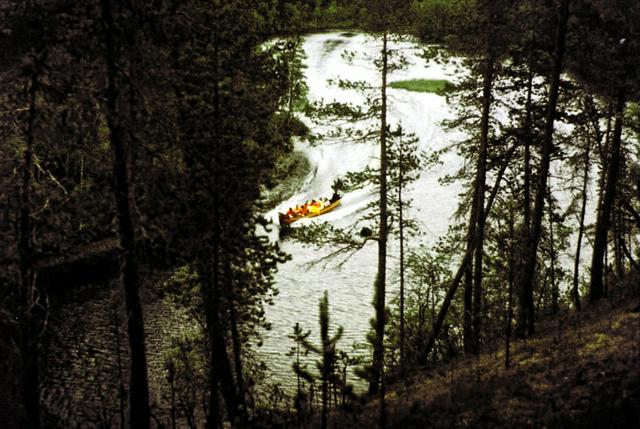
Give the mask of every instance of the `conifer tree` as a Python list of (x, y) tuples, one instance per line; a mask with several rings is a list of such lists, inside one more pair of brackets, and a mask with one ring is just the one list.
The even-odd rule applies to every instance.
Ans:
[[(244, 370), (242, 345), (257, 327), (265, 326), (262, 303), (272, 293), (274, 269), (285, 256), (256, 230), (263, 222), (258, 215), (261, 184), (268, 179), (276, 158), (290, 149), (278, 115), (288, 90), (281, 59), (283, 46), (267, 44), (269, 23), (243, 1), (235, 1), (222, 5), (203, 5), (191, 3), (182, 6), (198, 23), (183, 23), (176, 15), (183, 37), (176, 40), (174, 63), (181, 152), (187, 173), (182, 186), (188, 205), (183, 225), (174, 232), (174, 238), (183, 252), (182, 257), (196, 268), (202, 285), (202, 309), (206, 318), (209, 365), (208, 427), (216, 426), (219, 419), (218, 388), (224, 398), (228, 419), (235, 425), (247, 425), (247, 385)], [(270, 16), (269, 6), (265, 5), (264, 16)]]
[[(462, 203), (469, 214), (466, 230), (465, 253), (472, 256), (464, 259), (464, 312), (463, 327), (465, 352), (479, 352), (482, 313), (484, 240), (486, 220), (487, 173), (490, 169), (492, 158), (497, 158), (506, 151), (502, 147), (505, 141), (495, 137), (497, 124), (492, 120), (496, 102), (495, 82), (498, 81), (500, 71), (500, 59), (506, 55), (510, 36), (510, 4), (506, 2), (479, 2), (466, 12), (459, 31), (452, 40), (452, 48), (460, 50), (469, 56), (468, 63), (472, 72), (466, 81), (460, 84), (457, 91), (451, 97), (459, 112), (459, 118), (448, 122), (448, 128), (464, 128), (469, 134), (469, 138), (460, 144), (462, 155), (473, 163), (474, 169), (463, 168), (459, 173), (457, 178), (463, 178), (471, 183), (470, 201), (465, 199)], [(450, 302), (447, 298), (442, 309), (443, 321)], [(452, 286), (457, 289), (455, 280)]]
[(405, 195), (406, 187), (417, 179), (420, 172), (426, 163), (424, 157), (417, 155), (417, 139), (410, 136), (407, 139), (399, 126), (393, 134), (394, 138), (390, 145), (390, 187), (397, 194), (391, 197), (391, 204), (393, 212), (397, 214), (397, 221), (392, 223), (392, 230), (395, 225), (400, 248), (399, 253), (399, 265), (398, 269), (400, 278), (399, 301), (399, 351), (400, 369), (403, 370), (406, 362), (405, 355), (405, 273), (406, 266), (405, 259), (407, 237), (409, 233), (418, 231), (416, 223), (406, 215), (406, 209), (410, 207), (412, 200)]
[[(131, 49), (136, 49), (135, 40), (135, 29), (126, 26), (124, 12), (115, 13), (110, 0), (101, 0), (101, 16), (104, 23), (105, 42), (104, 55), (107, 77), (106, 100), (106, 113), (110, 134), (110, 140), (114, 153), (114, 174), (116, 203), (118, 214), (119, 237), (123, 252), (123, 283), (125, 290), (128, 323), (129, 343), (131, 354), (130, 407), (130, 426), (144, 428), (149, 426), (150, 420), (149, 393), (148, 389), (145, 338), (142, 309), (139, 293), (139, 276), (137, 262), (136, 243), (131, 204), (132, 199), (131, 188), (130, 165), (128, 155), (133, 148), (129, 138), (131, 131), (127, 128), (126, 115), (133, 115), (133, 106), (122, 100), (121, 82), (119, 78), (119, 68), (124, 66), (118, 54), (122, 47), (116, 37), (118, 19), (120, 27), (132, 32), (131, 37), (134, 43)], [(132, 64), (135, 53), (130, 50), (128, 61)], [(138, 12), (133, 7), (130, 14), (134, 15)], [(131, 80), (136, 76), (129, 76)]]
[[(471, 320), (473, 325), (471, 334), (472, 340), (469, 349), (475, 353), (479, 353), (479, 347), (482, 286), (482, 267), (485, 219), (484, 215), (486, 176), (490, 126), (489, 122), (495, 57), (493, 35), (495, 31), (487, 31), (488, 39), (485, 46), (486, 52), (483, 67), (482, 110), (480, 128), (480, 141), (474, 183), (474, 187), (469, 224), (469, 231), (467, 241), (468, 248), (473, 247), (475, 256), (473, 264), (473, 307)], [(501, 20), (499, 16), (495, 13), (489, 13), (489, 21)], [(468, 296), (470, 292), (466, 288), (465, 293), (465, 302), (468, 306)], [(468, 267), (467, 278), (471, 277)], [(470, 311), (467, 307), (465, 315)], [(464, 284), (468, 285), (469, 281)]]
[(287, 356), (294, 356), (295, 360), (292, 364), (292, 368), (296, 376), (296, 396), (294, 402), (294, 406), (296, 410), (297, 428), (301, 427), (303, 408), (305, 399), (308, 399), (311, 404), (313, 398), (307, 398), (303, 390), (303, 379), (309, 383), (313, 383), (313, 376), (307, 369), (307, 365), (301, 362), (301, 357), (307, 356), (309, 351), (304, 345), (307, 341), (311, 333), (310, 329), (305, 333), (297, 322), (293, 329), (293, 333), (287, 337), (293, 340), (295, 344), (287, 354)]
[[(88, 118), (92, 113), (72, 94), (59, 92), (64, 88), (69, 89), (77, 75), (68, 58), (69, 41), (75, 39), (66, 31), (59, 32), (60, 22), (75, 9), (56, 2), (5, 2), (0, 7), (0, 25), (4, 29), (0, 38), (2, 69), (0, 97), (4, 106), (0, 115), (3, 142), (0, 154), (3, 180), (0, 191), (3, 209), (2, 245), (3, 251), (1, 267), (3, 306), (12, 314), (20, 324), (15, 328), (17, 345), (21, 351), (22, 369), (14, 375), (20, 378), (20, 409), (16, 410), (15, 421), (26, 427), (39, 427), (41, 423), (40, 389), (48, 357), (40, 352), (44, 344), (50, 312), (47, 284), (42, 281), (39, 271), (44, 255), (68, 244), (77, 237), (68, 225), (76, 222), (64, 222), (78, 194), (77, 181), (72, 177), (76, 153), (71, 152), (63, 140), (81, 138), (82, 130), (74, 125), (76, 107), (86, 108)], [(85, 192), (83, 199), (90, 199)]]
[(607, 141), (603, 153), (603, 165), (600, 183), (596, 225), (591, 266), (591, 279), (589, 287), (589, 302), (597, 302), (604, 294), (604, 258), (608, 245), (608, 237), (614, 209), (619, 180), (622, 175), (622, 162), (624, 150), (623, 137), (624, 117), (629, 95), (638, 93), (637, 83), (630, 77), (636, 75), (640, 63), (637, 46), (639, 28), (637, 24), (638, 6), (635, 2), (621, 1), (605, 3), (593, 1), (579, 1), (576, 8), (579, 22), (583, 24), (575, 29), (585, 42), (572, 51), (570, 66), (580, 81), (593, 91), (605, 97), (612, 107), (613, 124), (611, 136)]
[[(375, 136), (380, 145), (380, 165), (378, 169), (368, 169), (362, 172), (356, 172), (349, 178), (350, 186), (358, 187), (366, 183), (374, 183), (378, 188), (379, 195), (375, 203), (377, 207), (372, 217), (365, 217), (364, 221), (375, 221), (377, 225), (366, 225), (360, 231), (364, 241), (354, 236), (353, 231), (338, 231), (327, 225), (311, 228), (296, 228), (295, 237), (304, 241), (312, 241), (318, 244), (340, 244), (344, 246), (331, 255), (347, 253), (358, 250), (369, 240), (375, 240), (378, 245), (378, 266), (376, 280), (374, 284), (375, 331), (372, 368), (370, 373), (369, 388), (370, 395), (379, 393), (383, 369), (384, 355), (383, 351), (384, 345), (387, 245), (389, 230), (388, 214), (390, 197), (388, 193), (390, 188), (389, 179), (389, 146), (391, 139), (397, 137), (391, 132), (387, 119), (387, 97), (386, 90), (388, 74), (401, 65), (390, 61), (392, 49), (389, 44), (392, 37), (389, 32), (393, 25), (399, 24), (402, 8), (391, 10), (389, 5), (373, 1), (369, 9), (371, 30), (380, 35), (382, 48), (376, 61), (380, 75), (380, 84), (373, 89), (380, 92), (372, 97), (373, 103), (364, 109), (339, 103), (334, 103), (318, 108), (315, 114), (321, 117), (338, 116), (349, 116), (351, 120), (374, 120), (378, 123), (373, 131), (347, 130), (347, 137), (357, 140), (369, 138)], [(340, 81), (340, 86), (367, 91), (372, 89), (360, 82), (350, 82)]]
[(549, 92), (546, 109), (546, 120), (542, 144), (542, 153), (538, 173), (531, 229), (525, 238), (524, 247), (525, 251), (522, 269), (518, 275), (520, 309), (518, 319), (517, 331), (519, 336), (532, 335), (534, 331), (534, 304), (533, 300), (534, 276), (537, 259), (538, 246), (540, 241), (542, 222), (551, 154), (554, 148), (553, 135), (557, 104), (560, 87), (560, 75), (563, 69), (567, 26), (569, 15), (569, 0), (562, 0), (560, 6), (553, 59), (553, 65), (549, 81)]
[(571, 295), (574, 307), (577, 311), (581, 311), (581, 305), (579, 285), (580, 279), (580, 260), (586, 228), (585, 222), (588, 197), (588, 191), (591, 179), (591, 171), (593, 163), (591, 158), (597, 148), (602, 146), (604, 133), (601, 129), (601, 120), (604, 119), (603, 114), (592, 95), (585, 94), (577, 97), (582, 113), (573, 119), (576, 128), (573, 134), (577, 137), (578, 151), (569, 162), (576, 171), (577, 180), (581, 180), (580, 189), (572, 202), (572, 206), (579, 205), (572, 210), (576, 212), (578, 227), (573, 269)]
[(388, 222), (387, 170), (388, 166), (387, 141), (388, 135), (387, 112), (387, 82), (389, 71), (389, 33), (402, 27), (402, 16), (408, 11), (409, 3), (404, 1), (393, 4), (376, 0), (368, 3), (369, 22), (368, 26), (370, 31), (381, 35), (382, 45), (380, 56), (380, 132), (379, 136), (380, 150), (380, 163), (379, 186), (380, 197), (379, 204), (379, 222), (377, 242), (378, 246), (378, 264), (375, 284), (374, 303), (376, 316), (375, 321), (375, 338), (371, 376), (369, 383), (369, 394), (380, 393), (380, 414), (379, 427), (383, 429), (386, 425), (384, 368), (384, 337), (386, 312), (385, 307), (387, 252)]
[[(316, 363), (320, 372), (322, 402), (321, 417), (321, 428), (327, 429), (330, 398), (330, 384), (336, 382), (337, 343), (341, 338), (344, 330), (340, 325), (334, 336), (329, 336), (330, 320), (328, 293), (326, 289), (319, 303), (319, 320), (321, 344), (319, 347), (314, 345), (307, 340), (308, 334), (303, 334), (299, 329), (296, 334), (296, 342), (300, 342), (306, 350), (310, 351), (320, 356), (320, 360)], [(296, 373), (302, 375), (304, 372), (298, 362)]]

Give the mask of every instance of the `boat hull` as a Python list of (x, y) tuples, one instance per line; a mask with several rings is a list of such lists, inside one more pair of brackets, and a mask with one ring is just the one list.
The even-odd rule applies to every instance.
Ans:
[(303, 216), (298, 216), (290, 218), (286, 217), (286, 215), (282, 213), (279, 213), (279, 220), (281, 225), (288, 225), (297, 221), (301, 219), (317, 217), (330, 212), (334, 210), (341, 204), (341, 200), (338, 200), (323, 208), (316, 212), (312, 213), (311, 212)]

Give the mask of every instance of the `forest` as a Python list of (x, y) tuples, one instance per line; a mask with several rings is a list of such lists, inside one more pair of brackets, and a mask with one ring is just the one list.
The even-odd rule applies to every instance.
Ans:
[[(633, 0), (0, 0), (0, 426), (8, 428), (217, 428), (640, 427), (640, 2)], [(306, 200), (326, 201), (310, 218), (293, 216)]]

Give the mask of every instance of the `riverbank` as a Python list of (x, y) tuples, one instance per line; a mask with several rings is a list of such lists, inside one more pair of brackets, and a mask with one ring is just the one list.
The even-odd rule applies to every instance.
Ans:
[(271, 210), (283, 201), (288, 199), (298, 192), (301, 185), (311, 170), (311, 165), (308, 159), (303, 152), (297, 151), (293, 151), (285, 157), (278, 161), (274, 177), (274, 187), (263, 190), (263, 199), (265, 208)]

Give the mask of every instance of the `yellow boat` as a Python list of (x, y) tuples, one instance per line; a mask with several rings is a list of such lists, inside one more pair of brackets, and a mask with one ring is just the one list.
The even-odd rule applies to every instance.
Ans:
[(309, 211), (306, 215), (295, 215), (291, 217), (288, 216), (284, 213), (278, 213), (279, 219), (281, 225), (288, 225), (298, 220), (305, 218), (311, 218), (319, 216), (328, 213), (332, 211), (340, 205), (341, 201), (340, 198), (334, 202), (314, 212)]

